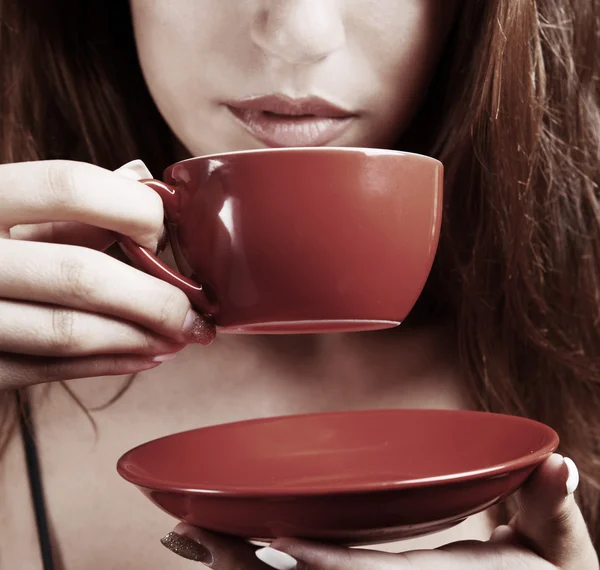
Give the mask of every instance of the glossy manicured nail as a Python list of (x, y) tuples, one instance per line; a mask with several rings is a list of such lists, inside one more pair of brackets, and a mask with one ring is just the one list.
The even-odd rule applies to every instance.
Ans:
[(294, 570), (297, 568), (298, 564), (297, 560), (290, 555), (270, 547), (264, 547), (256, 551), (255, 554), (262, 562), (270, 566), (276, 570)]
[(156, 355), (151, 358), (151, 362), (155, 362), (160, 363), (172, 360), (177, 356), (177, 353), (170, 353), (168, 354)]
[(186, 559), (194, 561), (200, 562), (206, 565), (211, 565), (213, 561), (213, 557), (211, 553), (205, 546), (194, 540), (185, 536), (180, 535), (174, 532), (171, 532), (161, 539), (161, 544), (176, 554)]
[(569, 458), (565, 456), (564, 462), (568, 470), (568, 475), (566, 483), (566, 491), (567, 495), (572, 495), (578, 487), (579, 481), (579, 472), (574, 462)]
[(183, 327), (183, 333), (189, 342), (208, 345), (214, 340), (215, 334), (215, 328), (213, 323), (206, 317), (200, 315), (193, 310), (189, 310), (186, 316)]
[(136, 159), (125, 164), (115, 171), (128, 178), (135, 180), (139, 180), (147, 178), (152, 178), (152, 175), (147, 167), (142, 160)]

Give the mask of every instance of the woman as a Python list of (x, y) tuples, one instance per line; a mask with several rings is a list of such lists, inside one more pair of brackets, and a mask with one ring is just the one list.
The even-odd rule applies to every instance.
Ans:
[[(520, 496), (521, 509), (508, 527), (512, 509), (492, 509), (440, 534), (381, 548), (405, 555), (279, 541), (258, 555), (271, 566), (333, 569), (522, 568), (597, 569), (600, 438), (600, 327), (600, 203), (599, 5), (597, 0), (489, 0), (482, 2), (423, 0), (256, 0), (234, 3), (217, 0), (114, 0), (92, 3), (1, 0), (0, 5), (0, 188), (2, 193), (0, 259), (0, 380), (3, 393), (0, 431), (5, 441), (0, 488), (0, 558), (7, 567), (44, 568), (192, 568), (196, 559), (220, 569), (265, 567), (249, 545), (181, 525), (162, 542), (182, 558), (148, 541), (168, 529), (170, 519), (145, 502), (113, 473), (117, 457), (135, 444), (172, 432), (241, 418), (308, 411), (376, 407), (473, 408), (525, 415), (550, 424), (561, 435), (561, 453), (574, 459), (582, 473), (576, 503), (572, 495), (577, 477), (573, 464), (554, 454), (532, 477)], [(159, 244), (163, 213), (159, 198), (136, 180), (184, 156), (297, 143), (401, 148), (437, 156), (446, 166), (445, 211), (440, 249), (428, 285), (408, 322), (393, 332), (282, 338), (222, 336), (205, 349), (214, 332), (179, 291), (105, 254), (118, 231), (153, 249)], [(240, 111), (240, 101), (272, 94), (302, 110), (302, 98), (318, 96), (345, 113), (347, 127), (323, 139), (322, 123), (336, 117), (299, 119), (287, 108), (266, 105), (251, 116)], [(37, 456), (27, 444), (29, 470), (22, 449), (15, 392), (36, 429)], [(89, 426), (90, 416), (97, 425), (97, 440)], [(256, 120), (271, 121), (268, 134)], [(24, 481), (33, 481), (34, 502)]]

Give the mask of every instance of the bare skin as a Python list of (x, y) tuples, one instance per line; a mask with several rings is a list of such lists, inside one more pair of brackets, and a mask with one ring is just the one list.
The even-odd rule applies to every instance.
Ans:
[[(428, 407), (469, 408), (469, 401), (455, 374), (449, 332), (442, 327), (420, 332), (394, 332), (295, 338), (261, 338), (220, 336), (211, 347), (190, 346), (173, 361), (140, 375), (122, 399), (107, 409), (93, 414), (99, 429), (97, 441), (88, 421), (58, 385), (35, 389), (36, 417), (49, 509), (64, 568), (111, 568), (116, 563), (132, 570), (158, 568), (193, 568), (194, 563), (178, 558), (161, 546), (158, 539), (172, 529), (173, 520), (153, 506), (136, 490), (117, 476), (114, 467), (119, 455), (131, 447), (152, 438), (185, 429), (244, 418), (320, 410), (387, 407)], [(39, 558), (20, 442), (16, 437), (3, 464), (0, 498), (3, 506), (0, 522), (0, 554), (7, 567), (40, 568)], [(430, 537), (381, 546), (387, 550), (397, 551), (431, 547), (462, 539), (488, 539), (496, 523), (493, 511), (473, 517), (457, 527)], [(120, 384), (119, 378), (103, 378), (68, 382), (87, 406), (98, 406), (110, 398)]]
[[(175, 431), (245, 418), (321, 410), (392, 407), (470, 408), (471, 404), (456, 365), (451, 332), (444, 327), (365, 334), (291, 338), (220, 337), (208, 348), (187, 343), (199, 340), (189, 302), (180, 291), (98, 253), (114, 240), (114, 232), (124, 233), (142, 245), (155, 249), (162, 230), (162, 203), (151, 190), (126, 177), (89, 165), (60, 162), (0, 165), (0, 389), (31, 387), (50, 521), (58, 555), (57, 568), (67, 570), (121, 568), (134, 570), (198, 568), (198, 564), (177, 557), (158, 542), (175, 523), (116, 475), (114, 465), (120, 455), (134, 445)], [(232, 115), (229, 103), (274, 93), (292, 99), (318, 96), (344, 108), (351, 116), (348, 129), (327, 144), (345, 146), (390, 146), (410, 122), (436, 68), (457, 3), (432, 0), (250, 0), (233, 4), (217, 0), (130, 0), (141, 69), (157, 106), (187, 155), (197, 155), (265, 146)], [(0, 567), (37, 570), (41, 566), (20, 438), (16, 435), (0, 465)], [(552, 536), (570, 557), (562, 570), (598, 570), (582, 518), (571, 496), (567, 522)], [(486, 540), (499, 520), (489, 511), (439, 535), (383, 547), (395, 551), (437, 546), (464, 539)], [(125, 373), (141, 372), (129, 391), (113, 405), (93, 415), (98, 427), (97, 439), (87, 419), (56, 381), (65, 379), (87, 407), (102, 406), (118, 389)], [(343, 565), (347, 551), (331, 559), (336, 569), (350, 570), (357, 565), (383, 569), (390, 559), (354, 559)], [(260, 567), (237, 559), (232, 544), (231, 569)], [(549, 563), (529, 551), (524, 562), (536, 556), (539, 568), (547, 568)], [(176, 353), (177, 359), (160, 364), (161, 357)], [(570, 554), (586, 552), (585, 564)], [(498, 568), (494, 558), (487, 557), (487, 568)], [(435, 557), (445, 568), (443, 551)], [(464, 556), (473, 558), (470, 543)]]

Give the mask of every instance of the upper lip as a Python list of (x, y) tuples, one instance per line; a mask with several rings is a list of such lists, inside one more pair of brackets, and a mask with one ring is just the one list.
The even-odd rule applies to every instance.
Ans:
[(287, 96), (274, 94), (272, 95), (256, 96), (236, 101), (229, 102), (228, 105), (239, 109), (245, 109), (254, 110), (289, 116), (312, 116), (326, 118), (340, 118), (354, 116), (352, 112), (335, 105), (324, 99), (317, 97), (292, 98)]

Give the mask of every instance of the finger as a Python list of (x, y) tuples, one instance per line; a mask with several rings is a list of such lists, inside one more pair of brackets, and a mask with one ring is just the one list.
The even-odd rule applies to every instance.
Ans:
[[(10, 237), (17, 240), (67, 244), (81, 246), (103, 251), (115, 242), (116, 237), (115, 233), (98, 227), (76, 222), (51, 222), (40, 224), (27, 224), (15, 226), (10, 229)], [(118, 168), (115, 172), (132, 180), (138, 180), (146, 178), (152, 178), (152, 174), (141, 160), (134, 160)]]
[(208, 321), (191, 310), (190, 302), (183, 292), (169, 284), (124, 264), (104, 254), (85, 248), (43, 243), (7, 240), (0, 244), (0, 265), (3, 269), (3, 277), (0, 283), (0, 298), (55, 305), (112, 316), (135, 323), (179, 342), (200, 342), (205, 344), (211, 340), (210, 335), (214, 334)]
[(0, 227), (6, 234), (11, 227), (22, 224), (71, 221), (92, 225), (129, 236), (138, 243), (155, 251), (163, 224), (163, 211), (162, 202), (158, 194), (148, 187), (127, 177), (89, 164), (67, 161), (43, 161), (0, 165), (3, 204), (0, 210)]
[[(362, 549), (350, 549), (339, 546), (313, 543), (292, 539), (277, 539), (269, 547), (257, 549), (249, 543), (239, 539), (217, 535), (184, 524), (176, 526), (175, 531), (162, 539), (163, 545), (185, 558), (199, 562), (217, 570), (264, 570), (265, 566), (257, 564), (257, 560), (276, 570), (429, 570), (436, 568), (447, 570), (496, 570), (500, 568), (527, 568), (531, 570), (550, 570), (547, 562), (522, 546), (496, 544), (474, 541), (453, 544), (438, 550), (424, 550), (398, 554)], [(250, 557), (253, 551), (256, 559), (253, 563)]]
[(41, 224), (28, 224), (15, 226), (10, 229), (10, 238), (14, 240), (54, 243), (69, 245), (81, 246), (101, 251), (105, 250), (113, 244), (116, 240), (116, 233), (97, 227), (75, 222), (52, 222)]
[(518, 544), (518, 536), (515, 530), (512, 526), (508, 525), (501, 525), (495, 528), (489, 540), (492, 543)]
[[(258, 550), (256, 554), (261, 560), (277, 570), (302, 570), (306, 569), (333, 570), (420, 570), (426, 566), (412, 567), (404, 554), (394, 554), (363, 549), (351, 549), (341, 546), (317, 543), (293, 539), (277, 539), (268, 547)], [(290, 559), (282, 559), (281, 554), (287, 555)]]
[(18, 354), (61, 357), (88, 356), (102, 354), (137, 354), (152, 355), (178, 351), (186, 345), (157, 335), (129, 323), (98, 314), (69, 309), (55, 306), (0, 300), (0, 351)]
[[(439, 549), (412, 551), (398, 554), (362, 549), (353, 549), (288, 539), (278, 539), (265, 549), (257, 551), (258, 556), (276, 570), (359, 570), (428, 570), (440, 568), (446, 570), (497, 570), (501, 568), (526, 568), (530, 570), (550, 570), (548, 563), (524, 547), (517, 545), (506, 545), (488, 542), (468, 541), (448, 545)], [(286, 554), (296, 561), (296, 566), (283, 568), (268, 562), (270, 560), (278, 561), (272, 550)]]
[(533, 474), (519, 492), (520, 509), (511, 524), (520, 535), (544, 558), (562, 569), (598, 568), (598, 562), (585, 521), (573, 495), (579, 478), (576, 466), (570, 459), (564, 459), (561, 455), (553, 454)]
[(135, 180), (148, 179), (153, 177), (152, 174), (143, 161), (139, 159), (135, 159), (123, 165), (114, 171), (130, 179)]
[(247, 541), (237, 538), (209, 532), (181, 522), (173, 531), (161, 539), (161, 543), (173, 552), (187, 559), (199, 562), (216, 570), (265, 570), (266, 566), (255, 557), (256, 547)]
[(40, 383), (106, 376), (116, 376), (137, 373), (157, 367), (162, 363), (175, 357), (174, 353), (154, 356), (124, 355), (106, 355), (90, 357), (72, 358), (55, 358), (28, 356), (0, 353), (0, 369), (2, 373), (0, 380), (0, 390), (16, 389)]

